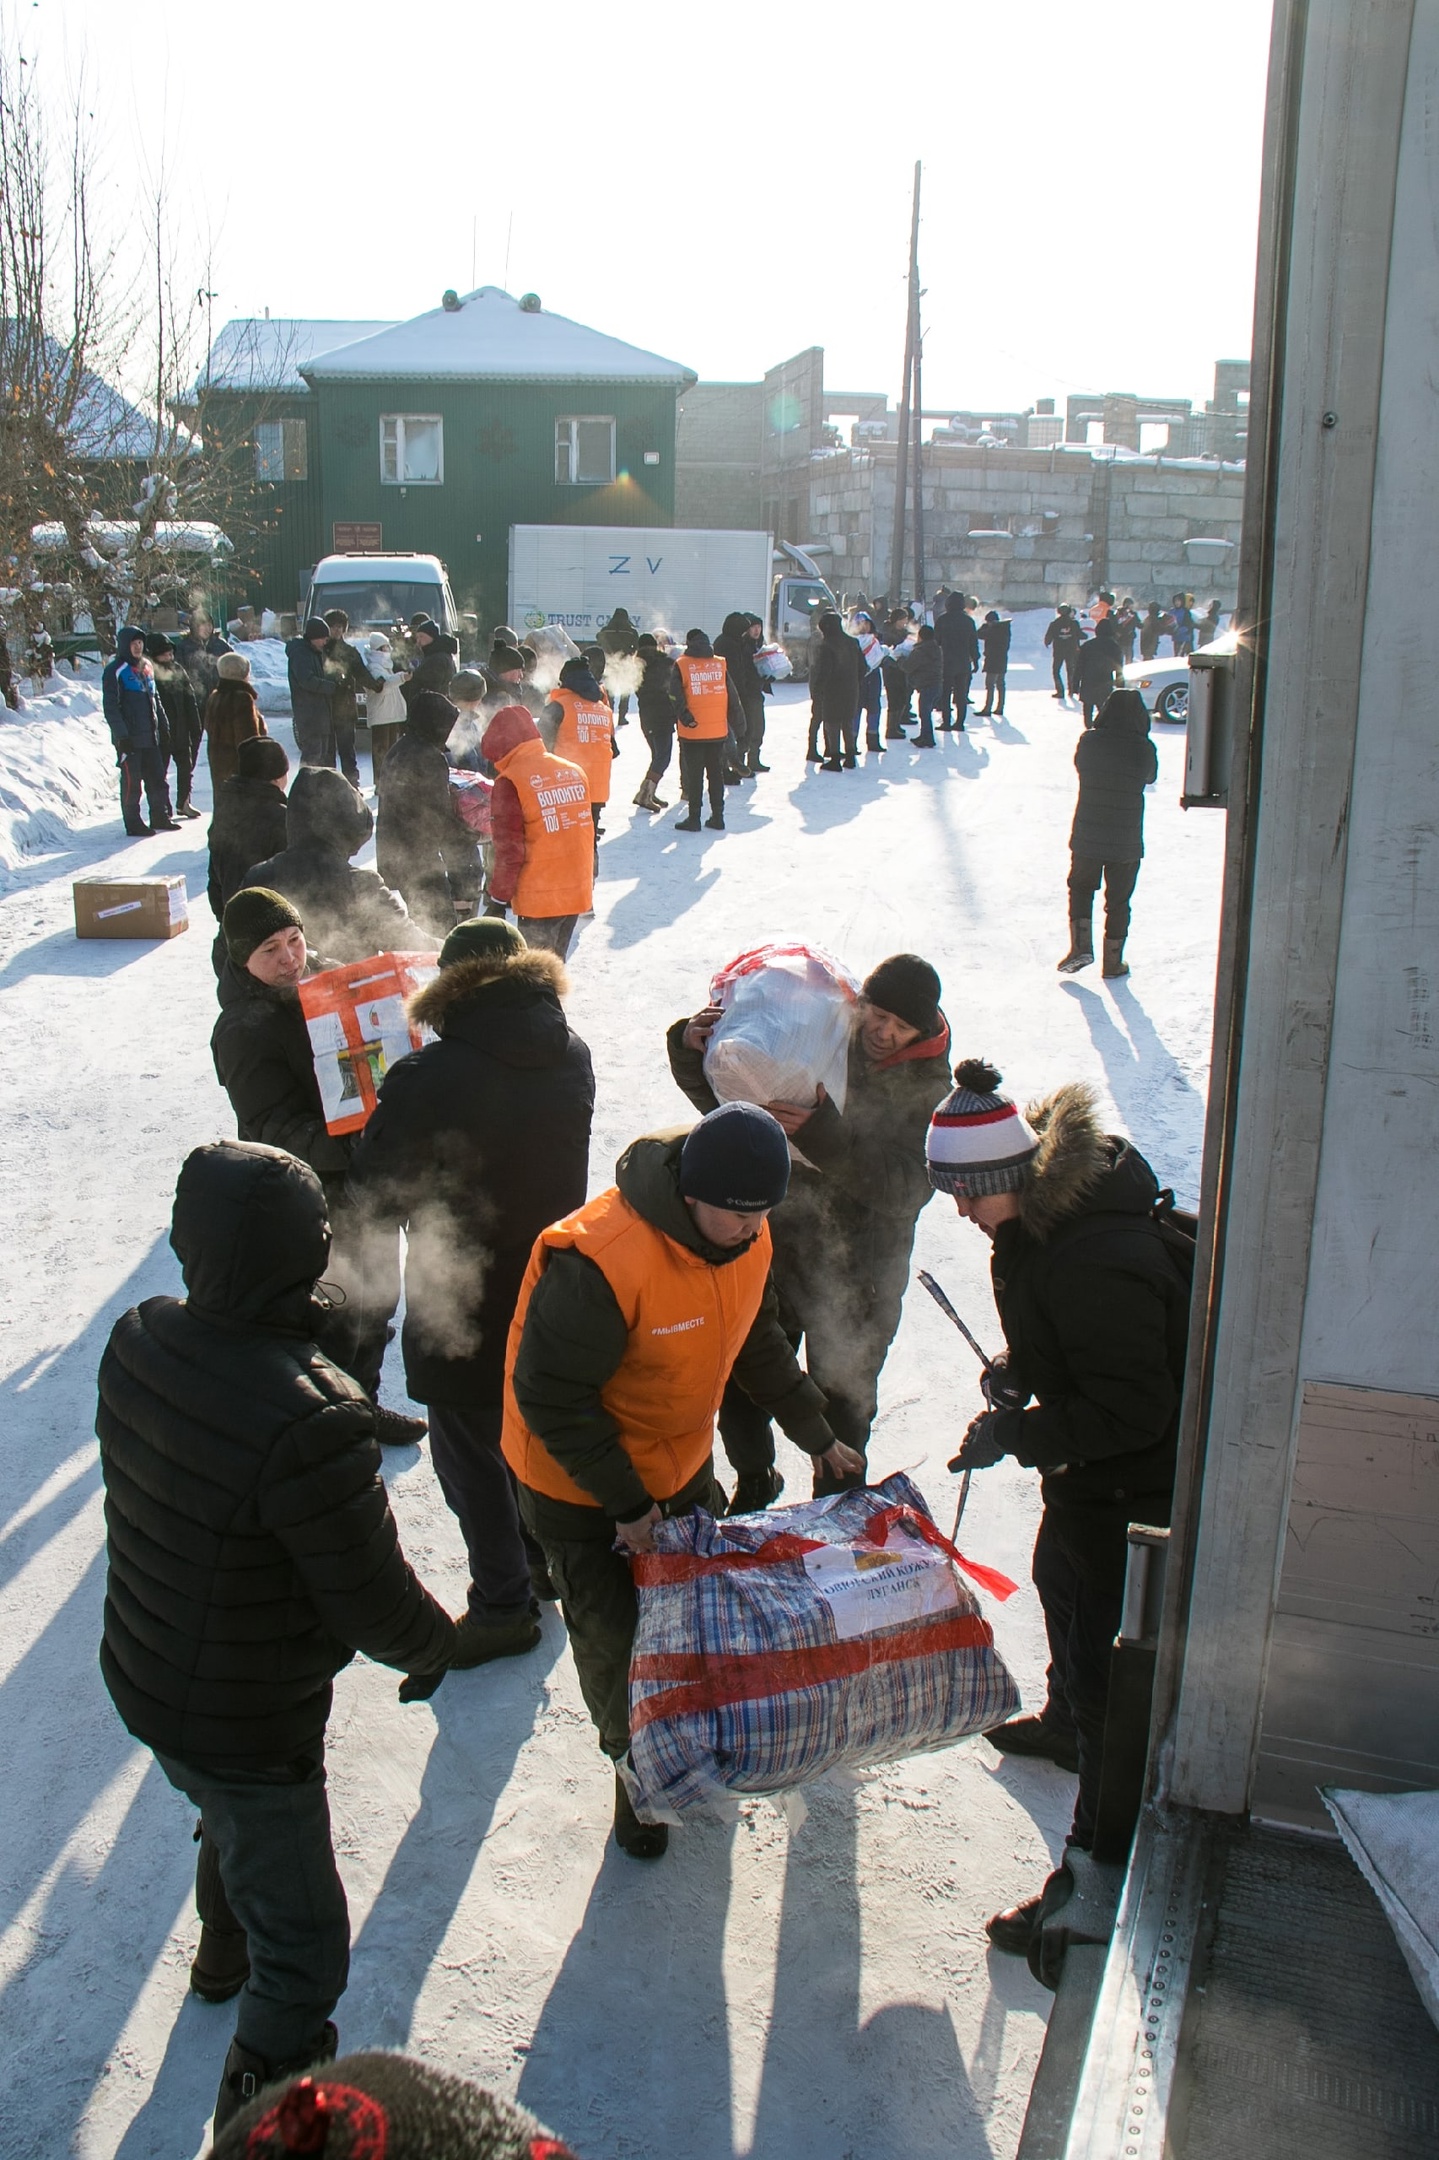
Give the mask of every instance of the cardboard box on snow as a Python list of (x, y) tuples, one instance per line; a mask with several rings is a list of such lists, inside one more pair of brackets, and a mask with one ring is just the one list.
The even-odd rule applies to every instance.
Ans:
[(379, 1086), (389, 1066), (423, 1044), (428, 1034), (411, 1027), (405, 1011), (407, 1000), (438, 972), (437, 954), (390, 953), (321, 972), (301, 981), (298, 994), (306, 1021), (328, 1132), (339, 1135), (361, 1131), (376, 1105)]
[(182, 874), (147, 878), (111, 879), (96, 876), (79, 879), (73, 883), (76, 938), (170, 939), (189, 928), (186, 881)]

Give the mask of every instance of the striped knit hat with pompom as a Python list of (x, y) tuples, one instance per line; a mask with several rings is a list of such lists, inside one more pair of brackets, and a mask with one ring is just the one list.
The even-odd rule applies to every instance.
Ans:
[(954, 1069), (955, 1088), (933, 1113), (927, 1135), (926, 1150), (929, 1178), (934, 1189), (967, 1199), (1018, 1191), (1025, 1185), (1040, 1141), (1012, 1100), (998, 1092), (1002, 1076), (983, 1059), (967, 1059)]

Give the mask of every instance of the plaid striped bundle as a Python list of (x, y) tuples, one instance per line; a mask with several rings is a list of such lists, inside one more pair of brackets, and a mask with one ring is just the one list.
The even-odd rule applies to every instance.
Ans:
[(1018, 1692), (959, 1567), (1001, 1599), (1015, 1589), (1008, 1579), (963, 1558), (935, 1526), (917, 1486), (901, 1474), (873, 1488), (752, 1516), (716, 1520), (701, 1512), (656, 1526), (656, 1551), (633, 1560), (639, 1611), (630, 1675), (631, 1748), (636, 1805), (661, 1818), (710, 1804), (722, 1793), (769, 1793), (804, 1784), (837, 1767), (879, 1763), (948, 1744), (1007, 1719), (1018, 1705)]

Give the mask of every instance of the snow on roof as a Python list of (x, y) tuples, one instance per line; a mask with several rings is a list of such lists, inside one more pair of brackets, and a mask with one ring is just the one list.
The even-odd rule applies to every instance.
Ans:
[(299, 370), (316, 357), (395, 327), (394, 321), (284, 318), (236, 318), (225, 324), (213, 342), (206, 368), (196, 383), (197, 394), (206, 388), (239, 391), (262, 389), (303, 393), (307, 387)]
[[(115, 386), (87, 367), (82, 372), (67, 440), (74, 454), (83, 459), (147, 460), (156, 450), (156, 431), (153, 419), (130, 402)], [(12, 340), (19, 339), (19, 324), (14, 318), (0, 317), (0, 378), (9, 379), (13, 373)], [(68, 379), (73, 362), (71, 352), (55, 338), (45, 337), (45, 350), (49, 367), (62, 379)], [(189, 441), (182, 433), (179, 448), (188, 449)]]
[(302, 372), (309, 381), (462, 380), (652, 382), (690, 386), (697, 379), (692, 369), (537, 307), (528, 308), (498, 287), (486, 286), (462, 298), (454, 308), (441, 307), (303, 365)]

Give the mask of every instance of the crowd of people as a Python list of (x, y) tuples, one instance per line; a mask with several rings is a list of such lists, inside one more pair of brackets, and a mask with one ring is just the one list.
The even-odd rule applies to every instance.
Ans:
[[(1092, 1841), (1128, 1521), (1168, 1521), (1189, 1285), (1151, 1168), (1072, 1085), (1021, 1113), (983, 1060), (954, 1067), (936, 968), (899, 952), (869, 972), (855, 1012), (844, 1101), (719, 1102), (705, 1071), (718, 1006), (682, 1013), (659, 1046), (694, 1119), (632, 1140), (605, 1191), (588, 1198), (595, 1067), (565, 1014), (565, 958), (591, 895), (616, 742), (631, 697), (652, 758), (635, 803), (653, 815), (677, 739), (686, 812), (678, 829), (724, 828), (725, 789), (766, 770), (758, 620), (734, 613), (714, 640), (692, 629), (678, 651), (620, 621), (554, 672), (501, 625), (480, 670), (427, 618), (409, 627), (417, 664), (398, 678), (388, 639), (358, 650), (335, 612), (307, 623), (289, 651), (299, 773), (259, 716), (244, 660), (200, 622), (180, 645), (125, 629), (111, 670), (127, 806), (148, 790), (150, 829), (172, 828), (162, 758), (174, 760), (180, 814), (203, 736), (218, 778), (209, 848), (218, 1005), (211, 1052), (237, 1131), (189, 1155), (177, 1185), (171, 1233), (186, 1295), (150, 1299), (117, 1321), (101, 1366), (99, 1421), (110, 1555), (101, 1668), (121, 1718), (199, 1815), (193, 1991), (240, 2008), (217, 2099), (216, 2135), (264, 2090), (334, 2056), (350, 1929), (330, 1835), (323, 1752), (334, 1676), (357, 1651), (398, 1670), (403, 1701), (427, 1699), (446, 1677), (535, 1649), (544, 1605), (557, 1601), (599, 1747), (614, 1765), (614, 1839), (634, 1859), (660, 1858), (669, 1829), (637, 1812), (629, 1780), (628, 1672), (637, 1612), (632, 1565), (666, 1517), (764, 1510), (784, 1493), (774, 1425), (809, 1459), (817, 1496), (863, 1484), (881, 1374), (901, 1317), (918, 1215), (937, 1189), (993, 1241), (995, 1297), (1007, 1344), (952, 1468), (978, 1471), (1008, 1456), (1040, 1471), (1045, 1511), (1033, 1567), (1051, 1647), (1047, 1703), (988, 1735), (999, 1750), (1051, 1758), (1079, 1775), (1071, 1845)], [(1010, 625), (954, 593), (936, 609), (821, 615), (811, 668), (812, 731), (828, 772), (901, 737), (917, 700), (921, 745), (964, 723), (979, 672), (987, 717), (1003, 715)], [(1119, 976), (1155, 753), (1142, 697), (1085, 673), (1085, 655), (1123, 640), (1060, 609), (1046, 641), (1086, 705), (1071, 848), (1069, 973), (1092, 961), (1092, 899), (1105, 886), (1104, 974)], [(384, 952), (429, 949), (439, 965), (409, 1009), (426, 1045), (388, 1069), (362, 1131), (329, 1130), (298, 990), (309, 973)], [(424, 1441), (469, 1561), (465, 1611), (447, 1612), (405, 1561), (380, 1474), (380, 1450)], [(357, 787), (357, 696), (375, 710), (393, 687), (401, 717), (377, 762), (375, 812)], [(1027, 1955), (1063, 1872), (988, 1925), (997, 1948)], [(422, 1417), (381, 1405), (380, 1378), (402, 1293), (404, 1389)], [(463, 781), (486, 789), (487, 831), (466, 820)], [(379, 869), (355, 863), (373, 833)]]

